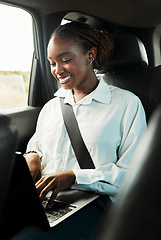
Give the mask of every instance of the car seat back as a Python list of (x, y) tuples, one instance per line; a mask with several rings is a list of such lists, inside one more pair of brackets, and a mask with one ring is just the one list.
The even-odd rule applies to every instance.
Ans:
[(10, 183), (14, 166), (15, 154), (16, 147), (17, 143), (17, 132), (16, 128), (12, 125), (10, 119), (6, 116), (0, 114), (0, 237), (1, 239), (5, 239), (6, 232), (5, 234), (4, 229), (4, 214), (5, 214), (4, 210), (6, 205), (6, 201), (8, 193)]
[(140, 39), (133, 35), (125, 32), (126, 33), (121, 33), (114, 36), (115, 44), (115, 48), (114, 53), (111, 59), (107, 63), (106, 67), (102, 73), (105, 73), (106, 77), (106, 80), (109, 85), (113, 85), (130, 91), (137, 95), (141, 100), (144, 107), (146, 114), (148, 120), (150, 115), (149, 108), (149, 92), (150, 84), (151, 78), (150, 80), (149, 74), (151, 70), (148, 67), (148, 60), (145, 48), (143, 44)]
[(107, 239), (110, 240), (133, 240), (140, 239), (144, 240), (159, 239), (161, 238), (161, 233), (160, 229), (161, 225), (161, 196), (160, 192), (161, 172), (161, 150), (160, 152), (161, 144), (161, 104), (156, 110), (149, 122), (148, 128), (143, 137), (136, 151), (133, 156), (131, 165), (129, 171), (124, 180), (116, 201), (107, 218), (108, 219), (104, 219), (102, 230), (101, 228), (96, 239), (103, 240)]

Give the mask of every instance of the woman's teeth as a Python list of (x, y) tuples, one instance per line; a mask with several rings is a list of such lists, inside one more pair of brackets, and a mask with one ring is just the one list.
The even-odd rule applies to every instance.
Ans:
[(68, 76), (68, 77), (61, 79), (59, 79), (59, 81), (61, 84), (65, 84), (65, 83), (69, 82), (69, 81), (71, 77), (72, 76)]

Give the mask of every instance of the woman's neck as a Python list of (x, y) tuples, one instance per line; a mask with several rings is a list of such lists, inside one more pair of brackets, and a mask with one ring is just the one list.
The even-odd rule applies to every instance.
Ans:
[(78, 102), (79, 101), (90, 93), (95, 90), (98, 85), (99, 82), (97, 78), (96, 79), (96, 75), (94, 75), (94, 78), (89, 81), (87, 86), (83, 89), (76, 89), (72, 90), (75, 103), (76, 102)]

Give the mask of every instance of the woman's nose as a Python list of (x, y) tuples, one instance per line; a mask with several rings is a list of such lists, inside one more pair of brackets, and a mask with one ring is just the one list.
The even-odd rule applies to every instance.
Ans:
[(56, 64), (55, 70), (55, 74), (58, 75), (59, 75), (64, 72), (64, 68), (59, 64)]

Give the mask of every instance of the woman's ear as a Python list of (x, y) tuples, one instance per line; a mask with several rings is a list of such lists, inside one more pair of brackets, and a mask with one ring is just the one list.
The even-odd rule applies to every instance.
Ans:
[(88, 51), (87, 55), (88, 59), (88, 63), (93, 63), (93, 62), (96, 58), (97, 52), (97, 48), (93, 47)]

